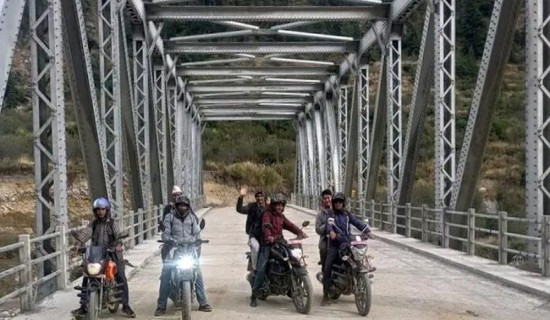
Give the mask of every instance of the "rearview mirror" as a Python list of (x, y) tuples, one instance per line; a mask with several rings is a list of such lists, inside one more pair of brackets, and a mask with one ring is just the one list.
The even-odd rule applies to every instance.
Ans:
[(310, 223), (310, 221), (307, 221), (307, 220), (303, 222), (302, 225), (303, 228), (307, 227)]
[(205, 227), (205, 220), (203, 219), (202, 218), (199, 224), (201, 230), (203, 230)]

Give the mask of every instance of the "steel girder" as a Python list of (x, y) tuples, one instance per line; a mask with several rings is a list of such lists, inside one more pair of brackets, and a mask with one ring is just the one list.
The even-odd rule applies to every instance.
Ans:
[[(310, 187), (308, 191), (311, 198), (318, 190), (318, 184), (317, 186), (318, 179), (317, 168), (316, 164), (317, 164), (315, 148), (315, 141), (313, 129), (313, 121), (307, 114), (304, 120), (305, 124), (305, 129), (307, 144), (308, 159), (309, 179)], [(310, 207), (314, 204), (310, 203)]]
[(288, 21), (350, 21), (383, 20), (387, 18), (388, 14), (388, 6), (383, 4), (367, 6), (267, 6), (169, 6), (147, 5), (147, 18), (156, 21), (234, 21), (238, 22), (253, 21), (283, 22)]
[(400, 178), (402, 159), (402, 75), (401, 60), (402, 56), (401, 51), (401, 35), (392, 35), (388, 42), (388, 67), (388, 94), (387, 139), (388, 144), (386, 149), (387, 153), (387, 194), (388, 204), (397, 201), (397, 189)]
[[(340, 178), (341, 182), (345, 180), (346, 174), (347, 149), (348, 143), (348, 86), (342, 86), (339, 91), (337, 111), (338, 115), (337, 123), (338, 133), (338, 152), (340, 159), (339, 166), (340, 164)], [(340, 183), (340, 192), (342, 189), (342, 183)]]
[(450, 204), (455, 182), (456, 167), (455, 158), (455, 85), (455, 53), (456, 39), (455, 35), (456, 23), (456, 7), (455, 0), (443, 0), (435, 2), (435, 35), (436, 39), (434, 48), (436, 60), (435, 83), (435, 163), (436, 207), (448, 207)]
[[(66, 144), (65, 135), (65, 113), (62, 42), (63, 34), (61, 0), (30, 0), (29, 7), (31, 38), (30, 44), (31, 50), (31, 74), (33, 86), (32, 90), (34, 153), (34, 173), (36, 200), (36, 234), (40, 236), (52, 233), (57, 226), (64, 227), (68, 226)], [(51, 261), (46, 261), (38, 264), (38, 272), (40, 277), (51, 274), (55, 267)], [(47, 255), (55, 251), (51, 240), (38, 242), (41, 255)], [(51, 293), (51, 286), (40, 286), (41, 295)]]
[(0, 2), (0, 41), (4, 46), (0, 52), (0, 113), (1, 113), (12, 62), (13, 55), (15, 48), (20, 28), (26, 1), (21, 0), (17, 1), (8, 1)]
[(89, 190), (91, 198), (105, 197), (109, 196), (108, 187), (106, 181), (108, 181), (105, 142), (101, 135), (101, 120), (93, 74), (91, 58), (85, 26), (84, 15), (81, 1), (63, 0), (62, 4), (65, 38), (66, 61), (68, 66), (67, 71), (76, 118), (78, 128), (81, 150), (86, 169)]
[(370, 131), (370, 126), (369, 122), (370, 118), (369, 91), (369, 65), (360, 66), (358, 78), (359, 82), (359, 90), (356, 94), (358, 113), (357, 122), (358, 134), (357, 159), (357, 171), (358, 175), (357, 186), (358, 186), (357, 190), (359, 205), (359, 210), (358, 214), (363, 217), (367, 213), (365, 212), (366, 204), (365, 194), (367, 187), (367, 175), (369, 164)]
[(165, 92), (166, 96), (166, 111), (167, 119), (166, 117), (167, 139), (168, 139), (167, 144), (168, 149), (167, 152), (167, 196), (166, 194), (167, 199), (171, 199), (171, 190), (175, 181), (174, 176), (176, 172), (177, 163), (174, 163), (176, 148), (176, 122), (177, 92), (177, 87), (171, 83), (171, 73), (167, 71), (166, 76)]
[(428, 5), (425, 16), (424, 26), (419, 55), (418, 63), (413, 90), (411, 111), (409, 115), (403, 153), (403, 164), (401, 167), (400, 180), (398, 190), (398, 205), (404, 205), (411, 202), (412, 192), (415, 179), (416, 165), (418, 160), (420, 145), (420, 141), (422, 134), (433, 87), (434, 67), (434, 61), (435, 53), (432, 49), (434, 44), (434, 14), (432, 8)]
[(146, 208), (152, 207), (151, 190), (151, 178), (150, 173), (151, 169), (150, 160), (150, 138), (149, 123), (150, 119), (149, 106), (149, 77), (147, 44), (143, 27), (139, 26), (134, 26), (133, 43), (133, 79), (134, 101), (134, 111), (133, 113), (137, 146), (140, 177), (144, 206)]
[(259, 116), (252, 116), (249, 115), (245, 116), (203, 116), (203, 120), (208, 122), (221, 121), (284, 121), (295, 120), (297, 116), (291, 115), (283, 115), (267, 116), (263, 115)]
[(300, 147), (301, 171), (302, 176), (303, 188), (303, 195), (302, 193), (303, 200), (303, 204), (308, 208), (308, 198), (311, 193), (312, 186), (310, 171), (310, 167), (307, 133), (305, 121), (305, 117), (301, 116), (298, 125), (298, 135)]
[(316, 150), (317, 167), (318, 175), (318, 194), (320, 194), (320, 191), (326, 189), (328, 186), (327, 172), (326, 163), (326, 152), (325, 141), (324, 137), (326, 133), (323, 128), (323, 122), (320, 107), (317, 103), (313, 111), (313, 119), (315, 130), (315, 136), (317, 149)]
[(119, 43), (120, 39), (118, 31), (119, 27), (118, 12), (118, 2), (115, 0), (98, 0), (98, 26), (100, 50), (100, 97), (101, 131), (102, 137), (105, 141), (107, 162), (108, 186), (109, 198), (115, 218), (121, 226), (123, 223), (122, 219), (123, 201), (123, 170), (122, 147), (122, 126), (120, 98), (120, 74)]
[(325, 117), (329, 151), (327, 157), (328, 155), (330, 165), (327, 170), (331, 173), (332, 188), (337, 192), (341, 192), (342, 190), (341, 168), (340, 166), (341, 160), (339, 152), (339, 147), (338, 130), (335, 113), (334, 106), (339, 96), (333, 92), (327, 96), (327, 91), (324, 94), (324, 117)]
[(312, 99), (300, 98), (255, 98), (242, 98), (241, 99), (235, 98), (227, 98), (221, 99), (209, 98), (205, 98), (195, 99), (194, 103), (198, 105), (211, 105), (209, 104), (218, 105), (232, 105), (239, 104), (237, 105), (264, 104), (304, 104), (308, 103)]
[(256, 92), (312, 92), (320, 90), (322, 88), (320, 84), (289, 84), (285, 85), (244, 85), (224, 86), (188, 85), (187, 88), (188, 92), (197, 94), (200, 93), (208, 93), (245, 92), (249, 93)]
[(330, 54), (356, 52), (358, 48), (358, 43), (354, 41), (346, 42), (259, 42), (252, 43), (244, 42), (216, 42), (212, 43), (192, 42), (175, 42), (167, 41), (165, 44), (165, 52), (173, 54)]
[[(355, 40), (351, 37), (338, 36), (327, 34), (303, 32), (278, 29), (248, 29), (244, 30), (221, 32), (175, 37), (171, 38), (172, 41), (188, 41), (205, 40), (246, 36), (271, 36), (278, 35), (290, 37), (327, 40), (338, 41), (351, 41)], [(239, 61), (245, 61), (250, 59), (243, 58)]]
[[(549, 43), (550, 33), (548, 26), (548, 19), (550, 19), (550, 7), (547, 1), (539, 0), (528, 0), (527, 5), (527, 111), (527, 139), (526, 143), (527, 157), (527, 218), (541, 221), (550, 211), (550, 150), (549, 146), (550, 136), (550, 128), (549, 124), (550, 114), (550, 79), (549, 75), (550, 69), (550, 47)], [(539, 228), (534, 224), (530, 224), (528, 228), (528, 234), (532, 236), (538, 236)]]
[(163, 204), (168, 202), (168, 185), (167, 176), (168, 172), (167, 161), (168, 143), (169, 137), (167, 128), (166, 113), (166, 98), (165, 91), (166, 93), (165, 69), (163, 65), (155, 65), (153, 71), (153, 90), (154, 116), (157, 142), (158, 158), (159, 160), (160, 176)]
[(309, 67), (305, 68), (287, 67), (225, 67), (202, 67), (198, 68), (182, 68), (178, 70), (178, 75), (184, 77), (237, 77), (241, 76), (250, 77), (285, 77), (300, 76), (311, 77), (328, 76), (332, 74), (336, 71), (336, 68), (330, 67)]
[(357, 98), (360, 91), (360, 81), (359, 79), (360, 75), (358, 71), (354, 75), (353, 81), (354, 81), (352, 94), (351, 95), (352, 99), (348, 123), (346, 154), (345, 173), (344, 187), (343, 192), (349, 196), (351, 196), (355, 175), (358, 140), (358, 123), (357, 118), (359, 117), (358, 110), (358, 106), (359, 102)]

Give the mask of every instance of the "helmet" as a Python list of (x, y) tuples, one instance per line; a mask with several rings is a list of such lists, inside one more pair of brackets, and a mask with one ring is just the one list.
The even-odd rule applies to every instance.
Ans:
[(344, 206), (346, 205), (346, 198), (344, 194), (345, 193), (339, 192), (333, 196), (332, 201), (333, 205), (336, 202), (343, 202)]
[(271, 198), (271, 204), (274, 205), (278, 203), (282, 203), (284, 207), (286, 204), (286, 198), (283, 194), (279, 193), (275, 195)]
[(97, 198), (93, 203), (93, 210), (99, 209), (103, 209), (110, 210), (110, 204), (108, 199), (104, 198)]
[(175, 198), (174, 202), (176, 205), (181, 204), (186, 204), (188, 206), (190, 205), (190, 201), (189, 198), (183, 195), (179, 195)]
[(174, 185), (172, 191), (172, 195), (179, 194), (181, 195), (183, 193), (180, 187), (176, 185)]

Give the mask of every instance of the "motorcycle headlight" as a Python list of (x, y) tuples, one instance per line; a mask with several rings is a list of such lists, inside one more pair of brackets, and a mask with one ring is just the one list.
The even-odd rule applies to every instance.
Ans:
[(91, 263), (87, 265), (87, 271), (88, 275), (93, 276), (95, 276), (99, 274), (101, 270), (101, 264), (97, 263)]
[(177, 261), (177, 268), (180, 269), (186, 270), (187, 269), (192, 269), (194, 265), (194, 260), (192, 256), (183, 256), (182, 258)]
[(362, 261), (365, 259), (367, 251), (367, 248), (361, 248), (351, 247), (351, 251), (355, 260), (358, 261)]
[(294, 248), (290, 250), (292, 255), (296, 260), (300, 260), (302, 258), (303, 254), (303, 253), (302, 249), (298, 248)]

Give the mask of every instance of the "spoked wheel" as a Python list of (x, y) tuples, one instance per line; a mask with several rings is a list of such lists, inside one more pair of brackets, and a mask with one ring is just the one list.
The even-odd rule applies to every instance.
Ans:
[[(113, 289), (112, 287), (109, 291), (108, 295), (110, 301), (111, 301), (118, 298), (122, 293), (121, 291), (116, 289), (116, 287)], [(120, 304), (119, 302), (115, 302), (113, 303), (109, 303), (107, 307), (111, 314), (112, 313), (116, 313), (119, 309)]]
[(191, 318), (191, 290), (190, 281), (184, 281), (182, 284), (181, 299), (182, 297), (182, 320), (190, 320)]
[(312, 286), (311, 281), (308, 275), (301, 275), (295, 278), (296, 286), (292, 293), (292, 299), (296, 309), (298, 313), (307, 314), (310, 312), (313, 301), (313, 290)]
[(365, 316), (369, 313), (371, 306), (371, 302), (372, 296), (370, 283), (368, 273), (359, 273), (356, 279), (357, 287), (355, 291), (355, 301), (358, 311), (361, 316)]
[(94, 291), (91, 291), (89, 296), (88, 311), (86, 315), (86, 320), (97, 320), (99, 315), (99, 294), (97, 290), (92, 290)]

